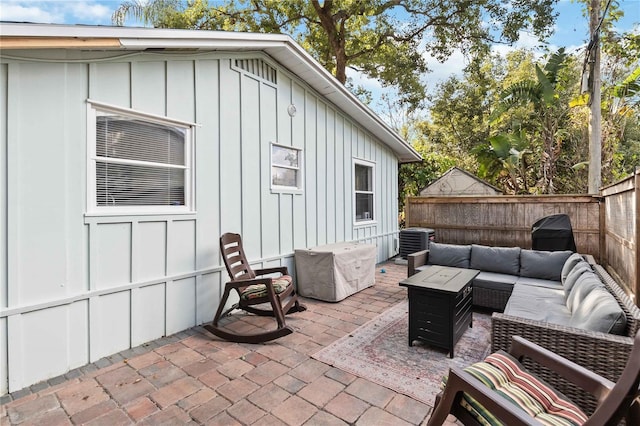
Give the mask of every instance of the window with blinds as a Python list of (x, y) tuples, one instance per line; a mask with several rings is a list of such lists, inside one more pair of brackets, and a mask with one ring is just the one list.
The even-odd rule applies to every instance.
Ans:
[(99, 211), (106, 211), (115, 209), (128, 210), (158, 208), (165, 210), (188, 210), (190, 206), (190, 161), (189, 157), (192, 129), (187, 126), (183, 126), (168, 122), (164, 123), (156, 119), (152, 120), (123, 113), (97, 110), (95, 116), (95, 154), (92, 159), (93, 171), (94, 207)]

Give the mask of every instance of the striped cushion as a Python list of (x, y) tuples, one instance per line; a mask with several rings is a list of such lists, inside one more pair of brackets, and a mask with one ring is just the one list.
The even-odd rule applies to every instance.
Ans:
[[(247, 300), (259, 298), (267, 296), (267, 290), (265, 284), (257, 284), (255, 285), (251, 285), (245, 288), (245, 289), (241, 294), (241, 299)], [(273, 286), (276, 294), (282, 293), (292, 282), (291, 276), (284, 275), (273, 280)]]
[[(570, 426), (583, 424), (588, 418), (583, 411), (561, 394), (553, 390), (550, 386), (528, 373), (520, 363), (505, 352), (501, 351), (488, 356), (483, 362), (475, 363), (464, 370), (536, 419), (544, 425), (557, 426)], [(461, 405), (471, 413), (483, 425), (502, 425), (503, 423), (490, 413), (474, 399), (465, 393)]]

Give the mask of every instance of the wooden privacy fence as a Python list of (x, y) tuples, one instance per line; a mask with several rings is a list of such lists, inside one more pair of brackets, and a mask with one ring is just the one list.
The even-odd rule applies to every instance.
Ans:
[(577, 195), (519, 196), (412, 197), (407, 198), (405, 214), (407, 227), (421, 227), (434, 229), (436, 242), (459, 244), (480, 244), (497, 246), (531, 248), (531, 227), (540, 218), (559, 213), (567, 214), (570, 218), (578, 252), (591, 255), (608, 270), (633, 296), (639, 292), (637, 274), (640, 269), (640, 264), (637, 247), (639, 222), (640, 199), (638, 192), (640, 185), (640, 173), (603, 190), (603, 196)]
[(539, 219), (553, 214), (564, 213), (570, 217), (577, 248), (579, 252), (593, 255), (596, 259), (600, 259), (600, 205), (598, 197), (586, 196), (474, 196), (472, 197), (410, 197), (407, 202), (406, 215), (407, 227), (425, 227), (434, 229), (436, 241), (457, 244), (478, 244), (500, 246), (518, 246), (524, 248), (531, 248), (531, 227)]
[(605, 226), (603, 234), (604, 242), (604, 251), (603, 255), (608, 272), (619, 282), (627, 285), (635, 295), (640, 294), (640, 281), (638, 277), (640, 270), (640, 254), (638, 248), (640, 237), (640, 170), (636, 170), (634, 174), (619, 182), (603, 189), (604, 203), (603, 213)]

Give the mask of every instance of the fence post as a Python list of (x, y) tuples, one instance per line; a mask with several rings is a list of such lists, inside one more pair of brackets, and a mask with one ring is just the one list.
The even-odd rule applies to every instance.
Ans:
[[(635, 196), (635, 203), (633, 215), (635, 219), (635, 233), (634, 238), (635, 264), (634, 283), (630, 283), (636, 296), (640, 296), (640, 249), (639, 245), (640, 239), (640, 170), (636, 166), (634, 169), (634, 176), (633, 189)], [(636, 306), (640, 302), (636, 298)]]
[(605, 197), (601, 195), (598, 199), (599, 211), (599, 257), (598, 262), (602, 265), (608, 265), (609, 261), (607, 252), (606, 247), (606, 234), (607, 230), (606, 211), (606, 206)]

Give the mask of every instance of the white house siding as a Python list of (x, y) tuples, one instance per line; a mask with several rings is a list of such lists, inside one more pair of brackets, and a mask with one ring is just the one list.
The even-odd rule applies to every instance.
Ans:
[[(354, 240), (378, 245), (378, 261), (384, 261), (396, 253), (397, 216), (397, 158), (391, 150), (292, 75), (258, 52), (238, 56), (216, 53), (189, 55), (151, 53), (125, 56), (92, 60), (79, 51), (64, 52), (13, 51), (0, 62), (0, 164), (4, 172), (0, 173), (0, 267), (0, 394), (10, 393), (111, 354), (211, 320), (227, 275), (219, 257), (218, 238), (222, 232), (241, 232), (248, 256), (259, 265), (285, 265), (294, 270), (293, 249)], [(197, 123), (195, 147), (195, 214), (110, 216), (86, 215), (87, 144), (86, 99)], [(270, 192), (270, 142), (302, 149), (304, 157), (304, 191), (300, 194)], [(375, 163), (375, 225), (353, 226), (353, 157)], [(269, 84), (231, 67), (237, 57), (261, 58), (278, 69), (277, 86)], [(37, 61), (15, 59), (19, 57), (45, 58), (54, 56), (68, 59)], [(286, 111), (289, 104), (297, 106), (297, 114), (291, 118)]]

